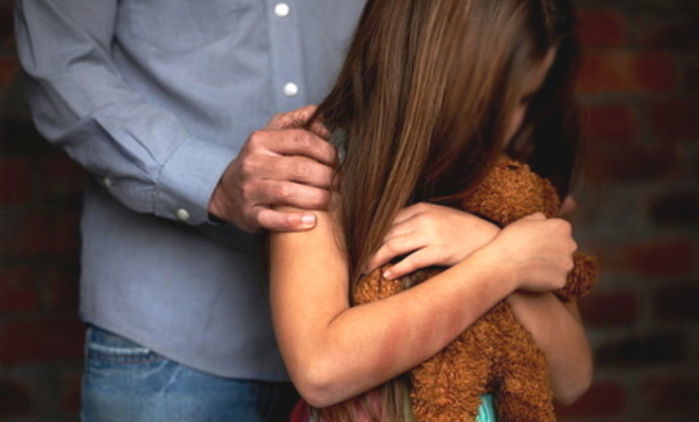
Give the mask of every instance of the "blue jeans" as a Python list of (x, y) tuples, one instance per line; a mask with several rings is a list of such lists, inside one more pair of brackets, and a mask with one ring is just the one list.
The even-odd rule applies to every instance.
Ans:
[(81, 419), (88, 422), (195, 421), (286, 422), (298, 396), (292, 384), (283, 382), (262, 382), (216, 377), (175, 363), (142, 346), (124, 338), (93, 326), (87, 329), (85, 374), (83, 378)]

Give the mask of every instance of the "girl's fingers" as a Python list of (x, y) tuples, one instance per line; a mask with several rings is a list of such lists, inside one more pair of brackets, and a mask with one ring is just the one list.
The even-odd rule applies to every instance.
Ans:
[(367, 273), (399, 256), (406, 254), (426, 246), (424, 241), (420, 237), (411, 233), (395, 237), (383, 243), (383, 244), (368, 264)]
[(419, 269), (439, 264), (430, 252), (429, 248), (423, 248), (412, 253), (396, 264), (386, 269), (383, 274), (384, 278), (391, 280), (410, 273)]
[(429, 206), (423, 203), (422, 203), (418, 203), (404, 208), (400, 210), (395, 219), (393, 223), (395, 227), (395, 225), (402, 223), (414, 217), (424, 211)]
[(409, 219), (399, 223), (395, 223), (389, 230), (383, 240), (384, 243), (389, 241), (397, 237), (404, 236), (413, 233), (418, 232), (413, 225), (413, 219)]
[(572, 212), (576, 209), (577, 205), (576, 201), (575, 200), (571, 195), (567, 195), (564, 200), (560, 208), (558, 215), (562, 216), (568, 214)]

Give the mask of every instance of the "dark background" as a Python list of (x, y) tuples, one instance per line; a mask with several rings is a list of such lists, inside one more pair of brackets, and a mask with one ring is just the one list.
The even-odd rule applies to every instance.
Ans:
[[(559, 410), (562, 421), (592, 421), (691, 422), (699, 418), (699, 183), (699, 0), (580, 0), (581, 34), (587, 54), (578, 88), (585, 108), (585, 137), (591, 143), (590, 169), (575, 192), (580, 207), (572, 218), (581, 249), (598, 253), (604, 262), (600, 285), (581, 305), (595, 353), (596, 369), (594, 385), (575, 405)], [(82, 187), (87, 176), (61, 152), (41, 139), (32, 126), (21, 89), (12, 28), (12, 0), (0, 0), (0, 421), (49, 421), (76, 420), (79, 406), (83, 328), (77, 317), (77, 289), (79, 249), (78, 226)]]

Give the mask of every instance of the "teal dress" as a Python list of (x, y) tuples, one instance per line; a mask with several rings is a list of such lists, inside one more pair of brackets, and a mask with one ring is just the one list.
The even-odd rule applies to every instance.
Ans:
[(486, 394), (481, 397), (482, 401), (476, 418), (476, 422), (496, 422), (496, 418), (495, 414), (493, 398), (491, 394)]

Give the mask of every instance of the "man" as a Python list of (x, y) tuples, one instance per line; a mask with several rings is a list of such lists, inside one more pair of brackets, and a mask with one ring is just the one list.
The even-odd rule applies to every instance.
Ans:
[(27, 77), (27, 94), (37, 128), (51, 142), (61, 147), (93, 175), (86, 188), (82, 221), (81, 314), (89, 327), (82, 415), (85, 420), (231, 420), (240, 421), (283, 420), (294, 400), (270, 325), (261, 251), (261, 230), (303, 230), (314, 226), (313, 214), (283, 214), (270, 209), (272, 204), (288, 204), (307, 209), (325, 207), (335, 153), (322, 138), (322, 128), (313, 133), (289, 127), (292, 121), (306, 119), (314, 109), (302, 106), (320, 101), (332, 83), (361, 8), (363, 0), (209, 0), (17, 0), (16, 25), (19, 56)]

